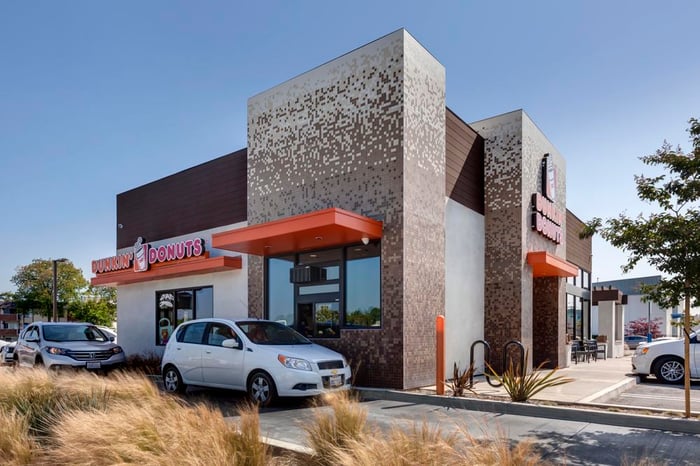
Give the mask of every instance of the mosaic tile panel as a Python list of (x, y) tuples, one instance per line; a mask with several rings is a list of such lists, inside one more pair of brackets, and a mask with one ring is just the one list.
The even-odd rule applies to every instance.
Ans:
[[(542, 157), (548, 152), (553, 158), (558, 174), (556, 186), (556, 207), (566, 216), (565, 165), (563, 158), (524, 112), (520, 110), (477, 122), (471, 125), (485, 140), (485, 214), (486, 236), (485, 325), (485, 337), (492, 347), (492, 361), (500, 368), (502, 349), (507, 341), (514, 339), (531, 349), (535, 360), (547, 358), (551, 355), (558, 355), (563, 345), (563, 324), (560, 320), (565, 306), (562, 286), (554, 286), (562, 280), (554, 277), (551, 285), (543, 288), (534, 283), (531, 267), (526, 264), (527, 252), (545, 250), (565, 259), (566, 243), (564, 237), (559, 245), (531, 230), (530, 222), (530, 199), (532, 194), (540, 191)], [(554, 320), (554, 333), (533, 346), (536, 336), (533, 330), (541, 323), (542, 315)], [(556, 310), (550, 305), (558, 302)], [(565, 234), (565, 219), (562, 225)], [(533, 309), (542, 304), (542, 309)]]
[[(444, 285), (438, 270), (444, 274), (444, 259), (434, 249), (444, 250), (444, 241), (435, 230), (435, 221), (444, 205), (444, 70), (406, 31), (400, 30), (249, 99), (248, 106), (248, 220), (251, 225), (329, 207), (338, 207), (383, 221), (382, 258), (382, 301), (383, 317), (381, 330), (341, 330), (341, 339), (322, 342), (343, 352), (360, 368), (356, 381), (365, 385), (403, 388), (425, 380), (428, 369), (434, 374), (434, 362), (427, 356), (433, 347), (423, 346), (418, 350), (405, 348), (407, 344), (415, 345), (403, 332), (424, 327), (424, 319), (416, 317), (419, 308), (440, 309), (444, 306), (444, 291), (432, 288), (437, 281)], [(249, 301), (252, 315), (261, 315), (264, 309), (262, 279), (264, 262), (255, 260), (249, 266)], [(408, 144), (437, 144), (429, 150), (406, 150)], [(427, 245), (428, 258), (415, 257), (419, 242)], [(416, 366), (404, 362), (406, 351), (419, 362)], [(430, 286), (433, 299), (417, 298)], [(426, 191), (419, 204), (414, 206), (420, 190)], [(415, 280), (416, 270), (421, 270), (423, 280)], [(433, 183), (443, 187), (437, 204), (438, 192)]]

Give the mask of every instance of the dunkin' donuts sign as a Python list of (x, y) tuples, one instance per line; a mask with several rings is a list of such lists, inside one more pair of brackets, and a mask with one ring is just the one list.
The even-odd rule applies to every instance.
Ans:
[(143, 238), (139, 237), (133, 248), (133, 252), (130, 252), (107, 258), (92, 261), (92, 273), (97, 274), (127, 269), (133, 267), (134, 272), (142, 272), (147, 271), (152, 264), (181, 260), (187, 258), (200, 256), (205, 252), (204, 244), (204, 240), (200, 238), (195, 238), (167, 244), (156, 246), (143, 242)]
[(531, 203), (532, 214), (531, 215), (531, 227), (540, 234), (559, 245), (562, 240), (563, 231), (562, 226), (564, 215), (555, 205), (556, 193), (557, 171), (553, 161), (553, 157), (546, 153), (541, 163), (541, 170), (542, 184), (541, 189), (542, 193), (537, 192), (532, 194)]

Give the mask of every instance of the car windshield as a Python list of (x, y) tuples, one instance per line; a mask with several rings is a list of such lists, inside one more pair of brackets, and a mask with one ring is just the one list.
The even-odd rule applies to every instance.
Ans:
[(257, 321), (248, 321), (244, 322), (238, 322), (237, 325), (253, 343), (264, 345), (288, 345), (311, 344), (309, 340), (293, 329), (283, 324), (275, 322)]
[(93, 325), (53, 325), (49, 326), (44, 326), (43, 329), (44, 340), (49, 341), (55, 341), (59, 342), (64, 341), (96, 341), (101, 342), (108, 341), (108, 339), (98, 328)]

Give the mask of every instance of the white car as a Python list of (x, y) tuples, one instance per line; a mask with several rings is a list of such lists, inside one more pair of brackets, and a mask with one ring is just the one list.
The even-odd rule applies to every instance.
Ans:
[[(667, 340), (657, 340), (638, 346), (632, 358), (632, 370), (643, 379), (652, 374), (661, 381), (668, 383), (681, 383), (684, 379), (684, 338)], [(700, 378), (700, 341), (698, 341), (698, 333), (690, 333), (690, 378)]]
[(3, 346), (0, 350), (0, 364), (5, 365), (10, 365), (14, 364), (14, 351), (16, 346), (16, 342), (12, 342)]
[(329, 390), (351, 388), (351, 370), (345, 358), (340, 354), (320, 345), (313, 343), (290, 327), (278, 322), (251, 319), (235, 320), (210, 318), (192, 320), (179, 325), (166, 345), (161, 364), (164, 387), (167, 392), (184, 392), (188, 385), (212, 387), (246, 391), (253, 401), (265, 407), (277, 397), (315, 396)]

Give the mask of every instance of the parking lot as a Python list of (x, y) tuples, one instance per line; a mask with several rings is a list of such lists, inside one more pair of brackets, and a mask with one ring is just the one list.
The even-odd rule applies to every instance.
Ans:
[[(671, 385), (660, 383), (654, 377), (649, 377), (646, 382), (636, 384), (632, 386), (627, 390), (615, 397), (606, 401), (605, 404), (659, 409), (668, 410), (685, 411), (685, 397), (683, 385)], [(693, 381), (691, 384), (691, 410), (695, 412), (700, 412), (700, 381)]]

